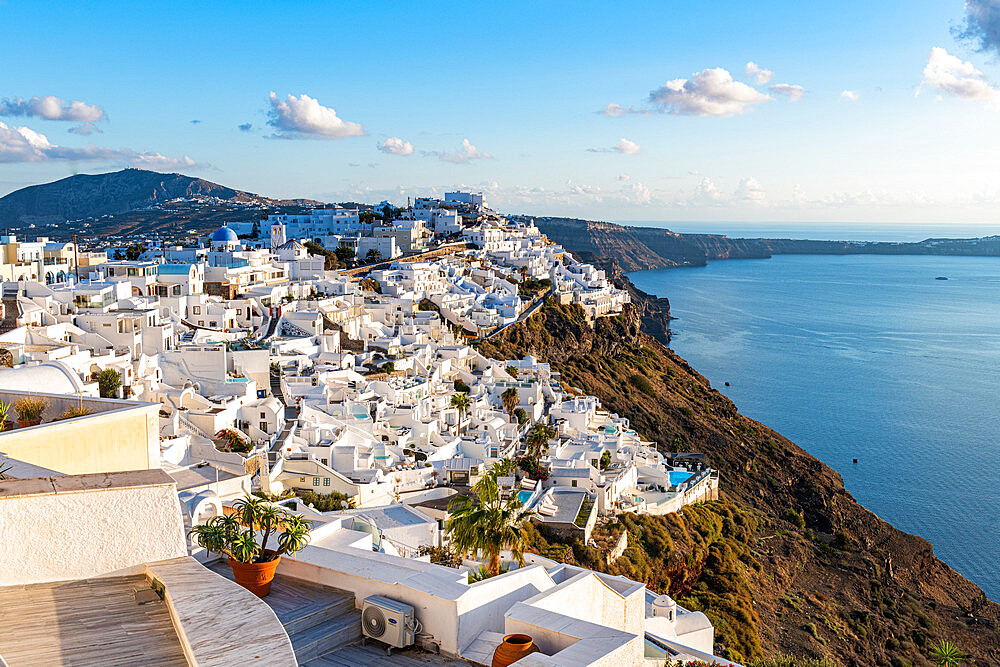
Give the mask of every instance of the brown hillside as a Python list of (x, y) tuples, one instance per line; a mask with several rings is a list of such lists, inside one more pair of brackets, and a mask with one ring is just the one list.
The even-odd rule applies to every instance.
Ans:
[(898, 530), (860, 505), (844, 488), (839, 474), (776, 432), (740, 414), (732, 403), (668, 348), (642, 330), (641, 303), (619, 317), (600, 319), (592, 330), (577, 307), (548, 305), (538, 314), (479, 347), (485, 355), (507, 360), (529, 354), (552, 364), (565, 383), (598, 396), (606, 408), (628, 418), (639, 433), (666, 448), (704, 451), (722, 475), (723, 500), (667, 517), (624, 517), (620, 524), (603, 530), (629, 529), (631, 546), (614, 566), (604, 567), (596, 549), (582, 544), (555, 546), (544, 535), (534, 535), (537, 547), (579, 562), (645, 580), (653, 589), (672, 592), (684, 604), (706, 611), (717, 627), (717, 651), (748, 661), (767, 655), (826, 656), (846, 665), (928, 665), (931, 646), (941, 639), (951, 640), (973, 656), (966, 664), (1000, 665), (1000, 606), (987, 600), (980, 589), (936, 558), (929, 542)]

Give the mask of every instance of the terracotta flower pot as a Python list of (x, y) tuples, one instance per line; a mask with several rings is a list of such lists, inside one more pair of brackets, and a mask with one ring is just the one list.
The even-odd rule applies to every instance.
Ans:
[(492, 667), (506, 667), (539, 650), (533, 643), (533, 639), (530, 636), (522, 634), (512, 634), (504, 637), (502, 642), (497, 648), (494, 653), (492, 663)]
[(27, 420), (18, 419), (17, 421), (19, 428), (24, 428), (41, 424), (41, 419)]
[(241, 563), (229, 557), (228, 561), (233, 570), (235, 582), (260, 597), (266, 597), (269, 593), (275, 572), (281, 558), (280, 556), (271, 561), (262, 563)]

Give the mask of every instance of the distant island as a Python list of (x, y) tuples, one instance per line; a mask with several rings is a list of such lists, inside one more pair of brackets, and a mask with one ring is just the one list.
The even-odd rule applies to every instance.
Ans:
[(600, 258), (604, 265), (613, 261), (623, 272), (680, 266), (702, 266), (711, 260), (769, 258), (774, 255), (797, 254), (847, 255), (856, 254), (900, 255), (1000, 256), (1000, 235), (964, 239), (932, 238), (917, 242), (855, 241), (832, 241), (796, 239), (737, 238), (716, 234), (677, 233), (661, 228), (625, 226), (613, 223), (569, 218), (535, 217), (536, 224), (550, 239), (590, 260)]

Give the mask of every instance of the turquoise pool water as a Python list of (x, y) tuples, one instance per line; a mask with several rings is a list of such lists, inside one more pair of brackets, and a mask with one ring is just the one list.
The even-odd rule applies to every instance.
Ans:
[(526, 504), (530, 498), (533, 492), (528, 490), (520, 490), (518, 493), (518, 499), (522, 504)]
[(692, 476), (692, 473), (684, 471), (669, 471), (669, 480), (671, 485), (676, 485), (681, 483), (685, 481)]

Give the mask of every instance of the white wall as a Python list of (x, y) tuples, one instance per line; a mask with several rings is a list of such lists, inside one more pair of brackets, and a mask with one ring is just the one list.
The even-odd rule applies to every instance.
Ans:
[(175, 484), (161, 469), (16, 480), (0, 483), (0, 586), (80, 579), (135, 572), (146, 562), (187, 556), (183, 525)]

